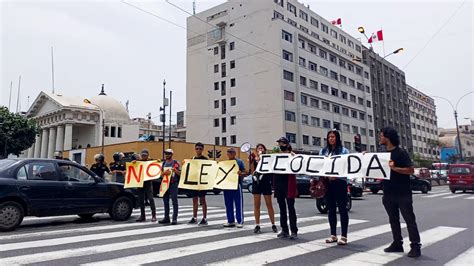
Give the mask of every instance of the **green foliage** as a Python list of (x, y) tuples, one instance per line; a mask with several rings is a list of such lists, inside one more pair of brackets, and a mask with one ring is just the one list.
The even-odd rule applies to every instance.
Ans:
[(22, 151), (27, 149), (34, 144), (36, 135), (39, 133), (39, 129), (36, 124), (34, 120), (26, 118), (18, 114), (11, 113), (7, 107), (0, 107), (0, 158), (4, 158), (9, 154), (19, 155)]

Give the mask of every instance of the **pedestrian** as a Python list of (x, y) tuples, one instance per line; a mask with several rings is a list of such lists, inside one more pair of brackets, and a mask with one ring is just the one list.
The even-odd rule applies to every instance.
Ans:
[(387, 252), (404, 252), (403, 245), (403, 240), (401, 232), (399, 213), (401, 213), (406, 223), (410, 242), (411, 249), (408, 254), (408, 257), (417, 257), (421, 256), (421, 246), (420, 237), (413, 208), (412, 192), (410, 182), (410, 175), (414, 173), (413, 164), (407, 152), (403, 149), (399, 147), (399, 136), (397, 131), (389, 126), (380, 130), (379, 143), (386, 146), (386, 150), (391, 153), (389, 164), (391, 171), (389, 180), (384, 180), (383, 185), (383, 195), (382, 202), (389, 217), (393, 238), (393, 243), (383, 251)]
[[(235, 160), (239, 168), (238, 173), (238, 180), (237, 189), (233, 190), (224, 190), (224, 197), (226, 209), (227, 218), (227, 222), (222, 226), (227, 227), (233, 227), (242, 228), (244, 223), (243, 208), (243, 200), (242, 183), (242, 179), (245, 173), (245, 166), (242, 160), (236, 158), (236, 150), (230, 147), (227, 151), (228, 160)], [(234, 214), (234, 203), (235, 205), (235, 217)], [(237, 220), (237, 225), (235, 224), (235, 220)]]
[(120, 183), (124, 183), (125, 181), (125, 177), (126, 167), (122, 160), (124, 156), (124, 154), (120, 152), (117, 152), (113, 154), (113, 158), (114, 162), (111, 162), (109, 166), (111, 171), (113, 175), (113, 181)]
[[(336, 243), (339, 245), (347, 245), (347, 236), (349, 220), (347, 205), (348, 200), (347, 189), (347, 182), (346, 177), (339, 178), (337, 177), (329, 177), (328, 188), (325, 196), (328, 207), (328, 219), (330, 226), (330, 232), (331, 236), (324, 241), (327, 243)], [(326, 146), (320, 151), (320, 155), (327, 156), (341, 155), (349, 153), (348, 149), (342, 146), (341, 136), (338, 130), (332, 129), (327, 134)], [(337, 227), (337, 209), (339, 210), (341, 229), (341, 238), (338, 240), (336, 231)], [(324, 176), (319, 178), (325, 178)]]
[[(151, 222), (155, 222), (157, 221), (156, 216), (156, 209), (154, 200), (153, 195), (153, 187), (152, 180), (148, 180), (143, 182), (143, 186), (142, 188), (138, 188), (138, 197), (141, 215), (140, 216), (136, 221), (138, 222), (142, 222), (146, 221), (145, 208), (145, 199), (147, 199), (149, 203), (150, 208), (152, 212), (152, 217)], [(133, 164), (137, 161), (152, 161), (152, 160), (149, 156), (149, 152), (147, 149), (143, 149), (140, 154), (140, 158), (141, 159), (132, 161)]]
[[(188, 192), (192, 195), (193, 205), (193, 216), (189, 222), (187, 223), (190, 224), (197, 224), (197, 219), (198, 205), (199, 203), (202, 207), (203, 217), (201, 221), (200, 221), (198, 225), (200, 226), (204, 226), (208, 225), (207, 218), (207, 208), (206, 195), (207, 191), (205, 190), (199, 191), (201, 190), (191, 190)], [(191, 159), (196, 160), (208, 160), (208, 158), (202, 154), (202, 153), (204, 149), (204, 145), (199, 142), (195, 144), (195, 149), (196, 155)]]
[[(178, 210), (178, 188), (180, 172), (180, 166), (178, 162), (172, 158), (174, 153), (172, 149), (166, 149), (164, 152), (165, 156), (165, 160), (163, 163), (163, 171), (167, 167), (172, 168), (162, 172), (162, 176), (165, 175), (169, 176), (170, 180), (169, 181), (169, 188), (165, 193), (163, 197), (164, 207), (164, 218), (158, 222), (161, 224), (168, 224), (175, 225), (177, 224)], [(170, 211), (170, 207), (169, 203), (170, 197), (172, 200), (173, 208), (173, 212), (172, 221), (170, 221), (170, 217), (169, 215)]]
[(70, 161), (69, 160), (68, 158), (64, 158), (63, 155), (62, 151), (56, 151), (54, 154), (54, 159), (61, 160), (66, 160)]
[(265, 154), (267, 150), (264, 144), (257, 144), (255, 152), (249, 156), (249, 163), (250, 173), (253, 173), (252, 192), (254, 200), (254, 214), (256, 225), (254, 229), (254, 233), (261, 233), (260, 220), (260, 216), (261, 196), (263, 195), (268, 212), (269, 217), (272, 225), (272, 229), (274, 233), (278, 232), (275, 222), (274, 211), (272, 201), (272, 180), (273, 176), (270, 174), (260, 174), (255, 172), (257, 166), (260, 159), (260, 155)]
[(91, 166), (90, 170), (95, 173), (95, 174), (101, 178), (104, 178), (105, 176), (105, 172), (109, 173), (110, 175), (110, 171), (105, 162), (105, 158), (104, 155), (100, 154), (96, 154), (94, 157), (95, 163)]
[[(280, 220), (281, 232), (276, 236), (279, 238), (288, 238), (288, 237), (292, 240), (298, 239), (298, 235), (297, 220), (295, 206), (295, 199), (297, 196), (296, 176), (293, 174), (273, 174), (274, 195), (277, 200), (279, 206), (280, 214)], [(281, 153), (292, 153), (292, 148), (289, 141), (286, 137), (282, 137), (277, 140)], [(287, 206), (288, 208), (288, 212), (291, 234), (290, 236), (289, 232), (287, 219)]]

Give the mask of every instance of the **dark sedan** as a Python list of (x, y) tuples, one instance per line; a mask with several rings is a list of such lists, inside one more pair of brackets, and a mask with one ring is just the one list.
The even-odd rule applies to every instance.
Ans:
[[(410, 182), (412, 190), (413, 191), (420, 191), (424, 194), (428, 193), (432, 189), (431, 184), (428, 180), (424, 179), (421, 179), (414, 175), (410, 175)], [(383, 190), (383, 185), (384, 179), (380, 178), (367, 178), (365, 184), (366, 188), (370, 189), (370, 190), (373, 194), (377, 194), (379, 190)]]
[(0, 161), (0, 231), (13, 230), (20, 225), (25, 216), (55, 216), (76, 214), (83, 218), (90, 218), (96, 213), (109, 213), (112, 219), (119, 221), (127, 220), (136, 206), (137, 198), (135, 191), (123, 188), (123, 184), (107, 182), (86, 168), (74, 162), (62, 160), (40, 159), (5, 159)]
[(298, 196), (306, 195), (310, 195), (310, 181), (312, 177), (311, 176), (303, 175), (296, 175), (297, 188), (298, 192)]

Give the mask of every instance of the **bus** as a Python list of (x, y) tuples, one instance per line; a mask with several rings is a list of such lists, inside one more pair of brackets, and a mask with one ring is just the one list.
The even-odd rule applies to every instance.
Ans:
[(431, 177), (434, 178), (447, 178), (448, 175), (449, 165), (448, 163), (433, 163), (431, 166), (431, 171), (430, 169)]

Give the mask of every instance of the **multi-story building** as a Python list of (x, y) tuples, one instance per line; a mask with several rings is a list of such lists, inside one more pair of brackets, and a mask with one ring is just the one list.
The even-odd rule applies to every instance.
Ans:
[(297, 1), (276, 0), (272, 1), (230, 1), (190, 17), (187, 21), (187, 109), (186, 113), (187, 131), (187, 141), (227, 145), (239, 145), (245, 142), (262, 143), (271, 147), (279, 136), (287, 136), (293, 147), (299, 150), (318, 151), (325, 144), (327, 131), (337, 127), (341, 132), (344, 145), (354, 151), (354, 136), (361, 134), (362, 148), (369, 151), (375, 151), (375, 140), (373, 106), (370, 83), (369, 66), (354, 63), (353, 58), (362, 58), (362, 45), (359, 41)]
[[(400, 138), (400, 145), (410, 153), (413, 153), (412, 134), (411, 130), (410, 113), (408, 98), (408, 91), (406, 85), (404, 72), (394, 65), (377, 54), (371, 49), (363, 47), (363, 63), (370, 67), (371, 78), (370, 82), (372, 89), (372, 95), (374, 117), (375, 127), (377, 131), (383, 127), (390, 126), (394, 128), (398, 131)], [(384, 148), (377, 143), (377, 150), (384, 150)]]
[(436, 109), (434, 99), (411, 86), (407, 84), (409, 104), (412, 137), (413, 149), (413, 154), (419, 154), (424, 159), (436, 159), (438, 154), (438, 135)]
[(446, 161), (453, 162), (449, 157), (453, 157), (454, 161), (460, 158), (460, 151), (462, 148), (463, 159), (469, 161), (469, 156), (470, 158), (474, 157), (474, 120), (471, 120), (470, 125), (459, 125), (459, 135), (461, 142), (461, 147), (459, 147), (458, 130), (455, 128), (446, 129), (440, 128), (439, 131), (439, 141), (441, 149), (441, 160)]

